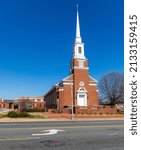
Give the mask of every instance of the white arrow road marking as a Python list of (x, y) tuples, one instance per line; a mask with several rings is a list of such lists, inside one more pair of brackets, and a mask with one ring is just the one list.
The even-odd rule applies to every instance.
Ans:
[(46, 133), (35, 134), (32, 134), (32, 136), (37, 136), (46, 135), (50, 135), (57, 134), (59, 132), (57, 131), (62, 132), (65, 130), (52, 129), (50, 130), (41, 131)]

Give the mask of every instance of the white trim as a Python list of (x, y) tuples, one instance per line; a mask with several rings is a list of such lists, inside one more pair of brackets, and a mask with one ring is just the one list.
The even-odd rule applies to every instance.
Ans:
[(86, 60), (87, 59), (79, 58), (77, 59), (78, 63), (80, 61), (85, 62)]
[(89, 81), (89, 83), (98, 83), (95, 81)]
[(80, 81), (79, 84), (79, 86), (83, 87), (85, 85), (83, 81)]
[[(90, 78), (96, 82), (98, 82), (98, 81), (89, 75)], [(90, 82), (91, 82), (91, 81), (90, 80)]]
[(73, 83), (63, 83), (63, 85), (73, 85)]
[(73, 60), (75, 60), (80, 61), (78, 60), (85, 61), (89, 59), (85, 58), (73, 58)]
[[(84, 88), (86, 87), (80, 87), (77, 91), (77, 93), (88, 93), (88, 91)], [(85, 90), (80, 90), (83, 88)]]
[(58, 91), (64, 91), (64, 89), (58, 89)]
[(68, 78), (73, 76), (73, 74), (70, 74), (72, 75), (65, 77), (67, 78), (62, 79), (62, 81), (72, 81), (70, 80), (65, 80)]
[(89, 83), (89, 86), (97, 86), (97, 84)]
[(59, 83), (55, 84), (55, 87), (59, 85), (60, 81)]
[(90, 68), (88, 67), (84, 67), (74, 66), (73, 69), (84, 69), (88, 70)]

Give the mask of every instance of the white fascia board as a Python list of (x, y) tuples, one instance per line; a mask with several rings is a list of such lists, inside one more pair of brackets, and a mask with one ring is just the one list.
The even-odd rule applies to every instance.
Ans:
[(72, 83), (68, 82), (70, 83), (66, 82), (66, 84), (64, 81), (63, 85), (73, 85), (73, 83)]
[(94, 80), (94, 81), (98, 83), (98, 81), (89, 75), (90, 78)]
[(64, 80), (68, 81), (72, 81), (70, 80), (65, 80), (68, 78), (72, 77), (74, 75), (72, 74), (69, 76), (68, 76), (61, 81), (66, 81)]
[(97, 84), (95, 84), (89, 83), (89, 86), (97, 86)]
[(88, 70), (90, 68), (88, 67), (81, 67), (75, 66), (74, 69), (81, 69)]

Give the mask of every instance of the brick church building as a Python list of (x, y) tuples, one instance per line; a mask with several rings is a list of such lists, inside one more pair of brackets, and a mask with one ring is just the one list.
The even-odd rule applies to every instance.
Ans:
[(46, 103), (47, 110), (52, 109), (53, 109), (59, 112), (64, 112), (70, 110), (70, 112), (73, 105), (74, 113), (78, 107), (84, 108), (86, 109), (91, 106), (95, 106), (95, 107), (99, 106), (99, 102), (97, 86), (97, 81), (92, 77), (89, 74), (88, 60), (85, 56), (85, 53), (84, 44), (82, 41), (80, 33), (79, 14), (77, 9), (76, 28), (76, 34), (73, 51), (72, 59), (70, 65), (70, 75), (62, 80), (62, 81), (58, 83), (49, 90), (44, 96)]

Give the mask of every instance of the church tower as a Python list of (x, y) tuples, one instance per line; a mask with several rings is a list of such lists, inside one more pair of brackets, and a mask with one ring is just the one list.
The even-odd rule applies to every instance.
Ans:
[(73, 51), (73, 55), (71, 63), (70, 71), (73, 76), (73, 102), (75, 106), (86, 106), (90, 104), (92, 103), (89, 100), (89, 75), (88, 71), (89, 71), (88, 65), (88, 61), (85, 56), (84, 51), (84, 42), (83, 44), (82, 39), (80, 33), (80, 28), (79, 17), (78, 6), (77, 4), (77, 9), (76, 26), (76, 34), (74, 46)]
[(72, 105), (76, 113), (80, 107), (80, 109), (84, 108), (89, 111), (89, 108), (95, 106), (95, 107), (99, 105), (98, 95), (97, 86), (97, 81), (89, 75), (88, 59), (85, 57), (84, 44), (81, 37), (80, 30), (79, 15), (78, 8), (78, 4), (77, 6), (76, 25), (76, 35), (74, 43), (72, 58), (70, 65), (70, 75), (65, 78), (58, 83), (54, 86), (53, 86), (51, 90), (45, 94), (45, 99), (47, 102), (47, 109), (51, 109), (54, 108), (58, 110), (56, 111), (63, 112), (70, 110), (68, 109), (72, 110)]
[(73, 58), (76, 59), (76, 58), (79, 59), (85, 59), (84, 52), (84, 43), (82, 43), (82, 41), (80, 33), (80, 29), (79, 18), (78, 5), (77, 6), (77, 13), (76, 28), (76, 34), (74, 46), (73, 53)]
[(82, 39), (80, 33), (80, 28), (79, 19), (78, 4), (77, 7), (77, 12), (76, 27), (76, 34), (74, 46), (73, 50), (73, 54), (71, 62), (70, 71), (71, 75), (72, 74), (74, 73), (74, 69), (78, 68), (80, 69), (84, 69), (82, 68), (86, 69), (87, 67), (87, 59), (85, 58), (84, 51), (84, 42), (83, 44)]

